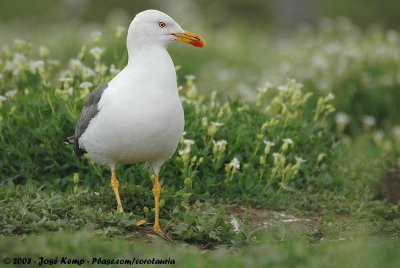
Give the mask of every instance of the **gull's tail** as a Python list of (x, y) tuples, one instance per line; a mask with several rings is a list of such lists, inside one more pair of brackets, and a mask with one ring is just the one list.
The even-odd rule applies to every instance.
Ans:
[(75, 139), (75, 135), (74, 135), (67, 137), (65, 141), (64, 142), (65, 145), (69, 145), (72, 144), (74, 145), (73, 149), (75, 153), (78, 156), (82, 156), (85, 152), (86, 154), (86, 150), (80, 148), (79, 145), (78, 141)]

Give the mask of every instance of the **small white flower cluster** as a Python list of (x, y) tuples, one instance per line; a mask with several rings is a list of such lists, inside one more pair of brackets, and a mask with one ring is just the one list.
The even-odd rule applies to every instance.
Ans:
[[(184, 178), (184, 183), (186, 187), (191, 188), (192, 183), (192, 179), (194, 178), (197, 171), (197, 168), (204, 162), (204, 158), (203, 157), (199, 157), (195, 155), (191, 157), (191, 149), (192, 147), (195, 143), (195, 141), (191, 139), (184, 139), (182, 136), (181, 143), (181, 144), (185, 146), (185, 148), (181, 150), (178, 151), (179, 156), (178, 160), (179, 158), (182, 162), (183, 166), (182, 164), (181, 170)], [(183, 136), (186, 134), (184, 131)]]
[(240, 168), (240, 163), (239, 161), (235, 156), (229, 164), (229, 165), (235, 169), (239, 170)]
[(13, 97), (17, 94), (18, 90), (16, 89), (12, 89), (14, 90), (7, 91), (5, 94), (6, 97)]
[(217, 141), (213, 140), (213, 153), (215, 154), (219, 153), (223, 153), (225, 150), (227, 145), (227, 141), (225, 140), (221, 140)]
[(71, 59), (69, 63), (69, 70), (68, 70), (64, 72), (64, 76), (73, 76), (73, 74), (80, 74), (80, 76), (85, 80), (95, 76), (96, 74), (96, 72), (91, 68), (82, 63), (79, 59)]
[(293, 140), (289, 138), (285, 138), (284, 140), (283, 138), (283, 142), (284, 142), (281, 148), (282, 152), (285, 152), (289, 147), (289, 146), (294, 144)]
[(100, 60), (102, 55), (104, 51), (104, 49), (99, 47), (93, 47), (95, 48), (91, 48), (89, 52), (90, 52), (90, 53), (95, 59), (95, 60), (99, 61)]
[(364, 115), (362, 118), (362, 122), (366, 128), (368, 128), (372, 127), (376, 124), (376, 120), (374, 116), (368, 115)]
[(214, 136), (217, 131), (218, 131), (221, 126), (223, 126), (223, 123), (220, 122), (212, 121), (210, 125), (208, 127), (207, 134), (212, 137)]
[(92, 87), (94, 85), (90, 82), (89, 82), (85, 81), (87, 82), (83, 82), (80, 84), (80, 88), (83, 88), (84, 89)]
[(45, 63), (43, 63), (45, 62), (41, 60), (38, 60), (34, 61), (29, 61), (29, 65), (31, 73), (35, 74), (39, 71), (37, 70), (43, 69)]
[(346, 125), (350, 122), (350, 118), (347, 114), (343, 112), (338, 112), (340, 113), (337, 113), (335, 117), (335, 121), (337, 125), (341, 125), (345, 126)]
[(227, 183), (231, 182), (233, 179), (234, 174), (240, 169), (240, 161), (235, 157), (227, 164), (225, 164), (226, 180)]
[(12, 89), (14, 90), (10, 90), (5, 93), (5, 96), (1, 95), (0, 96), (0, 109), (2, 105), (2, 102), (8, 100), (6, 99), (11, 98), (17, 95), (18, 91), (17, 89)]
[(192, 146), (195, 142), (192, 140), (188, 139), (184, 139), (182, 143), (186, 145), (185, 149), (181, 150), (178, 151), (178, 154), (181, 155), (186, 155), (190, 153), (191, 151), (191, 144)]

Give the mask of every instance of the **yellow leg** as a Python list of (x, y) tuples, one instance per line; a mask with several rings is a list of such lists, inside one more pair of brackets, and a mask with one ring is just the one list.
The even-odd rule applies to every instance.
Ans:
[(162, 233), (159, 222), (159, 199), (161, 191), (161, 189), (157, 175), (155, 175), (154, 178), (154, 182), (152, 191), (153, 191), (155, 202), (155, 223), (153, 227), (153, 231), (157, 233)]
[(117, 202), (118, 205), (117, 210), (119, 212), (124, 212), (123, 210), (121, 201), (118, 189), (119, 187), (119, 182), (116, 177), (115, 171), (114, 169), (112, 170), (111, 185), (112, 186)]

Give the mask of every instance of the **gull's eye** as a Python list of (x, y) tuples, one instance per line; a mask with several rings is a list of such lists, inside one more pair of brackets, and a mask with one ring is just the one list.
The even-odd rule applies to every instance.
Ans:
[(159, 27), (162, 28), (166, 27), (166, 23), (164, 22), (158, 22)]

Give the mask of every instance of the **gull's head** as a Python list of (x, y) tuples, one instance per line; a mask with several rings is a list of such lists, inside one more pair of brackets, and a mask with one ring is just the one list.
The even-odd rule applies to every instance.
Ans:
[(177, 41), (184, 42), (200, 48), (206, 47), (204, 38), (199, 35), (183, 30), (179, 24), (174, 21), (171, 17), (164, 13), (156, 10), (147, 10), (137, 14), (133, 21), (131, 23), (128, 32), (128, 49), (133, 46), (135, 47), (140, 46), (150, 46), (154, 45), (166, 47), (170, 43)]

